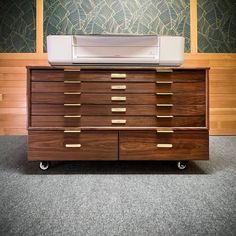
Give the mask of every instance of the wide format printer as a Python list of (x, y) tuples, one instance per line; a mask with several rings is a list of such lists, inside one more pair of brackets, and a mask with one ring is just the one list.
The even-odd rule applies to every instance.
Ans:
[(67, 65), (100, 64), (129, 64), (144, 65), (167, 66), (179, 66), (183, 63), (184, 57), (184, 37), (176, 36), (155, 36), (151, 35), (145, 36), (141, 35), (136, 36), (118, 35), (49, 35), (47, 38), (47, 42), (48, 60), (51, 65)]

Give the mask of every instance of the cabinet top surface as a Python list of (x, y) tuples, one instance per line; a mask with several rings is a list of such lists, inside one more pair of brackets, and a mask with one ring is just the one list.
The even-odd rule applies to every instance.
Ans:
[(87, 65), (85, 66), (28, 66), (25, 68), (32, 70), (32, 69), (43, 70), (45, 69), (50, 70), (61, 69), (66, 70), (64, 69), (76, 70), (87, 70), (91, 69), (98, 70), (109, 70), (113, 69), (127, 70), (167, 70), (208, 70), (211, 68), (207, 67), (157, 67), (139, 66), (114, 66), (106, 65), (108, 66), (101, 65), (97, 66)]

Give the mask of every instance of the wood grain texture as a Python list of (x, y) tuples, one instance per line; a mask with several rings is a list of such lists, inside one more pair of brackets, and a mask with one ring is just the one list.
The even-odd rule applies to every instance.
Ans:
[[(118, 160), (118, 133), (115, 131), (83, 131), (78, 134), (67, 134), (62, 131), (29, 131), (29, 144), (28, 159), (31, 160), (96, 160)], [(68, 144), (81, 144), (81, 148), (66, 148), (65, 145)]]
[[(80, 114), (83, 116), (109, 116), (113, 115), (113, 116), (121, 114), (124, 115), (138, 116), (141, 114), (144, 116), (162, 115), (166, 115), (171, 114), (179, 116), (200, 116), (205, 115), (205, 106), (203, 105), (182, 106), (164, 107), (158, 107), (155, 105), (96, 105), (83, 105), (80, 107), (66, 107), (61, 104), (37, 104), (33, 103), (31, 107), (31, 115), (73, 115)], [(113, 108), (124, 108), (125, 112), (112, 111)], [(1, 113), (1, 107), (0, 109), (0, 115)]]
[[(213, 135), (236, 135), (236, 126), (235, 113), (230, 111), (236, 110), (236, 91), (232, 90), (229, 84), (235, 80), (236, 76), (236, 54), (204, 54), (190, 53), (185, 55), (185, 62), (183, 66), (188, 67), (210, 67), (211, 69), (209, 74), (210, 78), (210, 134)], [(26, 71), (25, 66), (44, 66), (48, 65), (47, 60), (47, 54), (40, 53), (30, 54), (16, 54), (0, 54), (0, 80), (13, 80), (17, 82), (19, 80), (26, 80)], [(3, 99), (0, 103), (0, 107), (8, 108), (13, 108), (26, 107), (26, 89), (9, 88), (3, 87), (1, 92)], [(25, 134), (27, 130), (13, 128), (10, 130), (7, 128), (3, 128), (0, 123), (1, 134), (7, 135), (9, 130), (9, 134), (14, 134), (14, 130), (16, 130), (16, 134)], [(217, 83), (214, 81), (219, 81), (220, 83), (217, 89)], [(8, 119), (12, 119), (10, 115)], [(25, 111), (25, 117), (26, 115), (26, 109)]]
[[(171, 134), (160, 134), (154, 131), (119, 131), (120, 145), (120, 160), (179, 160), (181, 156), (181, 160), (208, 160), (209, 156), (208, 149), (209, 151), (208, 131), (176, 131)], [(156, 144), (171, 144), (173, 148), (158, 148)]]
[[(124, 127), (166, 127), (205, 127), (205, 116), (191, 116), (190, 118), (187, 116), (176, 116), (172, 118), (158, 118), (155, 116), (127, 116), (118, 115), (114, 116), (82, 116), (79, 118), (64, 118), (64, 116), (31, 116), (31, 127), (81, 127), (79, 126), (86, 127), (95, 127), (100, 126), (109, 127), (113, 126), (115, 127), (119, 126)], [(112, 124), (112, 120), (126, 120), (126, 124)]]

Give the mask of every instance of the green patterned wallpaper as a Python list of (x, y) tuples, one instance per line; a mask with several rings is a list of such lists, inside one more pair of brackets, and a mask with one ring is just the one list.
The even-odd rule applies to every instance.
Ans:
[(35, 0), (1, 0), (0, 3), (0, 53), (9, 52), (35, 52), (36, 27), (35, 20), (35, 14), (36, 10), (35, 5)]
[(205, 0), (198, 0), (198, 51), (205, 53), (236, 53), (236, 0), (217, 0), (213, 1)]
[(72, 1), (60, 0), (44, 0), (44, 49), (46, 49), (46, 43), (45, 36), (51, 34), (120, 34), (142, 34), (179, 35), (183, 35), (186, 39), (186, 45), (185, 49), (188, 53), (190, 50), (190, 4), (189, 0), (99, 0), (76, 0)]

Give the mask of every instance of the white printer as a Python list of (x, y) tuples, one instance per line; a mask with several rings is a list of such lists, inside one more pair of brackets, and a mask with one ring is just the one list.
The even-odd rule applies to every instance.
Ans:
[(184, 57), (184, 37), (174, 36), (141, 36), (113, 35), (49, 35), (47, 38), (47, 44), (48, 60), (51, 65), (78, 65), (89, 64), (125, 64), (166, 66), (179, 66), (183, 63)]

